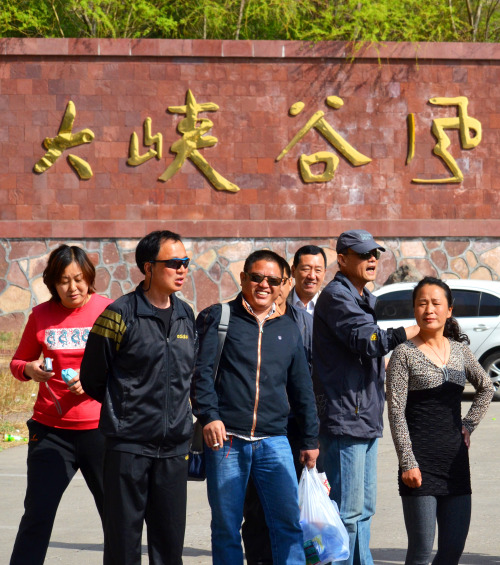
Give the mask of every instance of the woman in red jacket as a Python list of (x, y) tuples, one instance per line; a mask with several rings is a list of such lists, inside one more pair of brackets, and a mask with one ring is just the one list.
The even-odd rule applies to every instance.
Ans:
[[(104, 450), (104, 439), (98, 429), (100, 404), (85, 394), (79, 381), (79, 370), (89, 332), (95, 320), (111, 301), (94, 293), (95, 269), (86, 253), (80, 247), (61, 245), (51, 253), (42, 277), (52, 296), (50, 300), (37, 306), (33, 309), (10, 367), (14, 376), (21, 381), (34, 380), (40, 384), (32, 418), (28, 421), (29, 441), (27, 464), (27, 489), (24, 504), (25, 508), (9, 565), (41, 565), (44, 561), (58, 505), (64, 492), (75, 473), (80, 469), (94, 497), (98, 511), (102, 512), (103, 491), (102, 484), (102, 462)], [(52, 367), (45, 368), (41, 355), (52, 360)]]

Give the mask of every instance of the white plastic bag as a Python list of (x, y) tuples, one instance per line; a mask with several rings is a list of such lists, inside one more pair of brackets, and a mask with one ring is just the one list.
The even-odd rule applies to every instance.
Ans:
[(299, 486), (300, 523), (303, 531), (305, 552), (307, 565), (322, 565), (328, 563), (347, 559), (349, 555), (349, 540), (348, 535), (339, 515), (337, 504), (330, 499), (316, 468), (310, 469), (305, 467), (302, 473)]

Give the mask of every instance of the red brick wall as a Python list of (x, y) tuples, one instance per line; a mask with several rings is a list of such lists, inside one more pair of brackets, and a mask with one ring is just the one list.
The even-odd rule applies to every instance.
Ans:
[[(499, 178), (500, 132), (500, 45), (487, 44), (391, 44), (359, 52), (351, 63), (344, 43), (331, 43), (140, 40), (29, 40), (3, 39), (0, 48), (0, 238), (137, 238), (158, 227), (174, 229), (189, 238), (331, 237), (348, 228), (365, 227), (379, 237), (500, 236)], [(181, 138), (176, 129), (183, 116), (166, 112), (168, 106), (183, 106), (188, 88), (199, 103), (216, 103), (220, 110), (199, 114), (215, 124), (207, 134), (217, 137), (218, 143), (199, 152), (220, 174), (241, 188), (237, 193), (217, 192), (189, 160), (167, 184), (157, 180), (174, 158), (168, 148)], [(354, 147), (373, 160), (365, 166), (353, 167), (342, 155), (334, 179), (325, 183), (303, 184), (297, 167), (300, 154), (335, 150), (313, 129), (278, 163), (275, 158), (310, 117), (318, 110), (324, 111), (326, 121)], [(462, 149), (457, 131), (450, 132), (451, 151), (465, 177), (461, 184), (427, 185), (411, 183), (414, 177), (437, 178), (451, 176), (442, 161), (432, 154), (434, 142), (430, 129), (434, 118), (456, 116), (456, 108), (429, 105), (430, 97), (468, 97), (468, 114), (482, 123), (482, 142), (474, 149)], [(94, 142), (67, 150), (45, 174), (34, 174), (33, 165), (44, 155), (43, 138), (56, 136), (69, 99), (77, 106), (73, 133), (89, 127), (95, 134)], [(162, 132), (164, 141), (163, 157), (133, 168), (126, 165), (130, 135), (135, 131), (143, 154), (143, 121), (151, 116), (153, 133)], [(80, 180), (65, 159), (70, 152), (90, 162), (94, 175), (90, 180)], [(406, 117), (414, 112), (416, 121), (416, 152), (413, 161), (406, 166), (407, 144)], [(335, 95), (343, 99), (344, 106), (336, 111), (325, 104), (326, 97)], [(290, 117), (288, 107), (300, 100), (306, 104), (301, 115)]]

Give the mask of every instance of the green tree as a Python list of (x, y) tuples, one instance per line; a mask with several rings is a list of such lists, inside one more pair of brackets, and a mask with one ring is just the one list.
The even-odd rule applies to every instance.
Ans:
[(414, 41), (500, 41), (500, 0), (181, 0), (4, 0), (0, 14), (0, 37), (82, 37), (139, 38), (143, 37), (178, 38), (236, 39), (341, 40), (355, 42)]
[(467, 0), (460, 2), (449, 0), (451, 14), (455, 10), (460, 15), (465, 18), (469, 25), (469, 35), (471, 41), (498, 41), (500, 33), (500, 7), (499, 9), (500, 0)]

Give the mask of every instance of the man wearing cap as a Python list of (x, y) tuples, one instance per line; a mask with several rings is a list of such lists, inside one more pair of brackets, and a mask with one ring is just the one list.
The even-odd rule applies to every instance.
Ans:
[(385, 369), (384, 356), (395, 347), (418, 333), (418, 326), (383, 330), (377, 326), (374, 309), (376, 299), (364, 286), (375, 279), (380, 252), (385, 251), (366, 230), (351, 230), (340, 234), (336, 247), (339, 272), (320, 294), (314, 313), (313, 344), (313, 374), (320, 420), (320, 443), (324, 466), (331, 486), (331, 496), (339, 505), (341, 517), (349, 534), (350, 558), (340, 563), (347, 564), (372, 565), (373, 561), (369, 547), (371, 519), (375, 511), (376, 487), (377, 439), (382, 436), (384, 403), (385, 399), (384, 384)]

